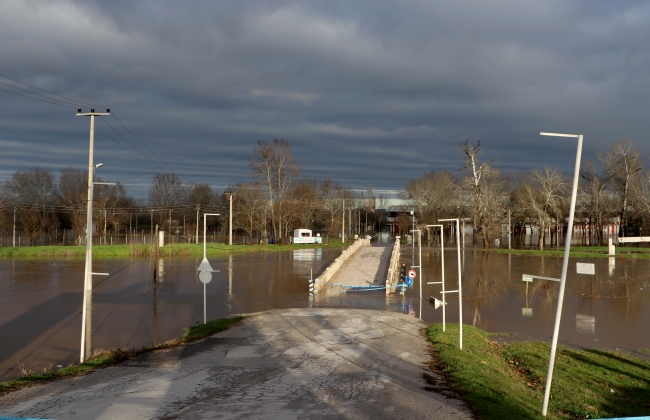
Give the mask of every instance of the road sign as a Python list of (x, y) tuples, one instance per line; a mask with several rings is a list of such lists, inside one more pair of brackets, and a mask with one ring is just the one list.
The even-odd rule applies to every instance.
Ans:
[(204, 283), (206, 284), (210, 282), (212, 278), (212, 274), (211, 274), (213, 270), (208, 261), (207, 258), (204, 258), (200, 265), (198, 269), (199, 273), (199, 280)]
[(207, 284), (211, 281), (212, 277), (212, 276), (211, 272), (207, 271), (201, 271), (199, 274), (199, 280), (203, 283)]
[(595, 265), (592, 263), (576, 263), (576, 270), (577, 274), (580, 274), (595, 275)]
[(408, 275), (409, 278), (414, 279), (416, 278), (416, 272), (413, 270), (409, 270)]

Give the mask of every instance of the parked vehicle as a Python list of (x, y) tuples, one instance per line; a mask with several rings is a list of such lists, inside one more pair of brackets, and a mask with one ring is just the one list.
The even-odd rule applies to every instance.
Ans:
[(322, 243), (322, 239), (318, 233), (316, 237), (312, 236), (312, 230), (308, 229), (295, 229), (293, 234), (290, 238), (291, 244), (305, 244)]

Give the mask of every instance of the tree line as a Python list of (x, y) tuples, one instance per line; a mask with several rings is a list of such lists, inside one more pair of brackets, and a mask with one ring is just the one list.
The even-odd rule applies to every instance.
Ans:
[[(325, 235), (338, 235), (342, 230), (344, 211), (347, 220), (353, 211), (358, 215), (345, 223), (354, 223), (357, 232), (367, 231), (378, 222), (385, 223), (386, 213), (375, 210), (388, 208), (388, 199), (382, 195), (376, 198), (371, 187), (361, 193), (333, 179), (315, 180), (302, 177), (300, 165), (295, 161), (289, 142), (282, 139), (257, 142), (249, 160), (250, 180), (218, 191), (207, 184), (183, 181), (178, 175), (171, 173), (155, 174), (151, 182), (147, 199), (133, 199), (123, 185), (94, 185), (93, 226), (95, 234), (129, 232), (158, 224), (162, 229), (196, 239), (202, 228), (201, 213), (221, 213), (222, 218), (210, 222), (211, 226), (228, 227), (227, 215), (232, 198), (233, 226), (253, 242), (270, 239), (285, 240), (295, 228), (310, 228)], [(405, 205), (413, 209), (418, 226), (423, 227), (445, 217), (471, 218), (475, 236), (488, 248), (491, 238), (501, 237), (503, 227), (510, 220), (516, 234), (523, 234), (525, 226), (536, 226), (539, 232), (538, 247), (542, 250), (547, 236), (565, 232), (569, 208), (572, 177), (550, 167), (518, 173), (504, 173), (494, 166), (495, 160), (483, 161), (481, 142), (459, 141), (459, 170), (455, 172), (433, 170), (409, 181), (399, 195)], [(646, 220), (650, 214), (650, 171), (644, 171), (641, 152), (632, 141), (616, 142), (608, 151), (598, 152), (596, 161), (586, 160), (582, 163), (575, 222), (582, 224), (598, 243), (603, 244), (603, 228), (617, 220), (620, 224), (620, 236), (638, 236), (647, 227)], [(87, 196), (87, 171), (73, 168), (61, 169), (58, 179), (52, 172), (39, 168), (14, 172), (0, 190), (1, 209), (0, 222), (6, 233), (15, 224), (33, 245), (40, 234), (63, 228), (72, 229), (77, 243), (83, 243), (85, 235)], [(411, 230), (412, 216), (402, 212), (393, 221), (404, 234)], [(96, 183), (104, 181), (95, 176)]]
[[(456, 174), (446, 171), (432, 171), (408, 182), (400, 196), (416, 210), (416, 217), (420, 225), (433, 224), (440, 218), (447, 217), (471, 218), (475, 237), (480, 239), (486, 248), (490, 248), (490, 238), (501, 237), (503, 226), (510, 222), (516, 234), (523, 235), (525, 226), (535, 226), (538, 230), (538, 248), (543, 249), (546, 236), (566, 232), (572, 184), (572, 176), (550, 167), (517, 173), (503, 173), (493, 165), (495, 160), (481, 161), (482, 147), (480, 142), (472, 143), (468, 140), (459, 141), (460, 169)], [(641, 152), (632, 140), (614, 143), (609, 150), (598, 152), (596, 161), (584, 160), (581, 166), (575, 214), (575, 223), (584, 226), (587, 235), (592, 237), (599, 244), (603, 244), (605, 227), (616, 222), (620, 223), (619, 236), (639, 236), (647, 227), (646, 221), (650, 215), (650, 171), (644, 171)]]
[[(298, 228), (313, 228), (325, 234), (341, 231), (342, 211), (352, 209), (365, 209), (372, 217), (368, 224), (375, 222), (375, 198), (370, 188), (366, 194), (360, 194), (334, 180), (309, 180), (301, 177), (300, 168), (293, 156), (290, 144), (281, 138), (270, 141), (259, 141), (253, 149), (253, 157), (249, 160), (250, 182), (239, 183), (219, 191), (204, 183), (185, 182), (175, 173), (162, 173), (154, 175), (149, 188), (147, 199), (135, 199), (127, 194), (127, 188), (117, 181), (114, 185), (95, 184), (94, 188), (93, 211), (93, 231), (95, 235), (129, 232), (147, 227), (147, 234), (154, 224), (170, 232), (196, 238), (202, 231), (201, 213), (220, 213), (222, 217), (209, 223), (211, 227), (226, 227), (228, 223), (229, 199), (233, 199), (233, 229), (242, 231), (251, 242), (273, 238), (277, 241), (285, 240), (292, 230)], [(87, 171), (70, 167), (61, 170), (58, 179), (53, 172), (40, 168), (14, 172), (0, 190), (2, 209), (0, 223), (6, 235), (15, 227), (29, 238), (30, 245), (35, 245), (39, 235), (63, 228), (73, 230), (76, 244), (84, 244), (85, 237), (88, 185)], [(108, 182), (95, 175), (95, 183)], [(380, 204), (387, 202), (384, 196), (379, 196)]]

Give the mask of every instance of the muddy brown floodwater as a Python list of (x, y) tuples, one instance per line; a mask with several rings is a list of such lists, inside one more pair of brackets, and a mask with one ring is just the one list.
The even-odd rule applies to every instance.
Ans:
[[(19, 364), (28, 370), (37, 371), (77, 362), (79, 355), (84, 259), (16, 260), (0, 259), (0, 381), (21, 376)], [(94, 259), (93, 271), (111, 273), (106, 277), (95, 277), (92, 298), (92, 349), (117, 347), (136, 348), (161, 342), (180, 335), (183, 327), (197, 324), (203, 320), (203, 286), (198, 279), (199, 256), (158, 259)], [(435, 309), (429, 302), (429, 296), (440, 297), (440, 286), (423, 284), (423, 302), (419, 300), (419, 278), (404, 296), (386, 296), (384, 291), (348, 291), (342, 294), (309, 296), (308, 281), (311, 269), (317, 275), (341, 253), (336, 248), (233, 255), (209, 258), (214, 269), (220, 271), (207, 286), (207, 319), (279, 308), (302, 307), (379, 308), (420, 315), (426, 322), (442, 322), (442, 308)], [(612, 266), (609, 259), (571, 259), (560, 336), (560, 344), (589, 348), (624, 349), (645, 357), (650, 346), (650, 260), (616, 260)], [(540, 280), (522, 283), (522, 274), (560, 277), (562, 259), (495, 254), (471, 249), (462, 252), (463, 270), (463, 322), (489, 331), (513, 334), (496, 338), (503, 340), (537, 339), (551, 341), (559, 283)], [(424, 281), (439, 281), (441, 274), (439, 248), (424, 247), (423, 252)], [(445, 249), (445, 279), (448, 290), (457, 288), (455, 247)], [(458, 322), (458, 297), (449, 296), (445, 314), (448, 322)], [(596, 275), (592, 276), (576, 274), (576, 262), (594, 263)], [(411, 247), (405, 247), (401, 258), (408, 264), (412, 262)], [(159, 272), (154, 301), (152, 274), (155, 267)]]

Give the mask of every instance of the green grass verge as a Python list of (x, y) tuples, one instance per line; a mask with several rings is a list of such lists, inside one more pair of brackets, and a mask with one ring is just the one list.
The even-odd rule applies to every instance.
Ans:
[[(429, 327), (427, 334), (435, 349), (435, 362), (442, 371), (448, 375), (456, 390), (481, 419), (543, 419), (541, 413), (550, 349), (550, 344), (539, 342), (517, 342), (500, 344), (485, 332), (467, 325), (463, 326), (463, 350), (458, 349), (458, 325), (448, 323), (444, 334), (440, 323)], [(550, 419), (602, 418), (611, 417), (641, 416), (650, 414), (650, 364), (617, 352), (592, 350), (584, 351), (558, 347), (548, 413)]]
[[(350, 245), (344, 244), (338, 239), (331, 239), (325, 244), (273, 245), (269, 244), (259, 245), (230, 245), (211, 243), (206, 244), (206, 254), (211, 255), (258, 252), (264, 252), (320, 248), (338, 248)], [(72, 257), (84, 257), (86, 250), (85, 246), (36, 246), (34, 247), (6, 247), (0, 248), (0, 257), (15, 258)], [(155, 251), (155, 246), (148, 244), (137, 244), (133, 245), (103, 245), (93, 246), (92, 252), (94, 257), (118, 257), (151, 256)], [(159, 249), (159, 256), (190, 256), (203, 254), (203, 244), (184, 243), (182, 244), (167, 244)]]
[(0, 394), (13, 391), (39, 383), (59, 378), (75, 376), (96, 369), (116, 364), (135, 356), (153, 351), (172, 348), (189, 342), (201, 339), (225, 330), (242, 321), (244, 317), (239, 316), (228, 318), (221, 318), (203, 325), (184, 328), (185, 333), (181, 336), (157, 346), (148, 346), (138, 350), (126, 350), (116, 349), (96, 351), (85, 363), (71, 365), (54, 371), (39, 373), (30, 373), (20, 378), (0, 383)]
[[(575, 258), (609, 258), (607, 246), (595, 246), (591, 247), (577, 246), (572, 246), (570, 250), (570, 257)], [(561, 247), (557, 251), (555, 248), (543, 250), (504, 249), (489, 249), (488, 251), (496, 253), (519, 255), (544, 256), (557, 257), (563, 257), (565, 248)], [(650, 259), (650, 248), (632, 248), (616, 247), (615, 258)]]

